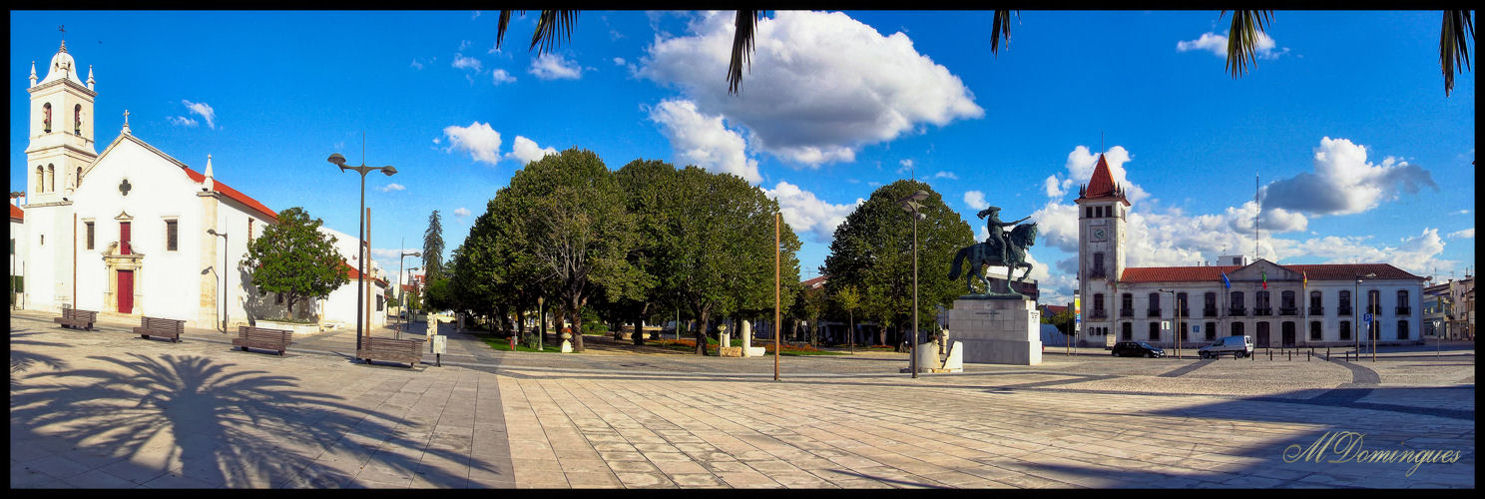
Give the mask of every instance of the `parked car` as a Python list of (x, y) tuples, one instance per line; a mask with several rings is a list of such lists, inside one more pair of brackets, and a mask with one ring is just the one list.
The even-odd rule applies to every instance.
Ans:
[(1231, 354), (1235, 359), (1252, 355), (1255, 347), (1252, 336), (1229, 336), (1221, 338), (1211, 344), (1198, 349), (1199, 358), (1217, 358), (1223, 355)]
[(1154, 346), (1142, 341), (1123, 341), (1115, 344), (1112, 348), (1111, 355), (1116, 356), (1162, 357), (1164, 353), (1163, 349)]

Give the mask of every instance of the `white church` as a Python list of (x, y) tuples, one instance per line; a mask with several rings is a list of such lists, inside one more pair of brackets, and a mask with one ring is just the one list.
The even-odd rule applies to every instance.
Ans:
[[(26, 310), (57, 311), (68, 308), (98, 311), (101, 319), (136, 321), (143, 316), (184, 320), (192, 327), (219, 328), (225, 312), (229, 331), (258, 320), (285, 318), (283, 303), (275, 294), (259, 292), (240, 263), (246, 258), (247, 244), (277, 220), (277, 212), (217, 179), (209, 155), (201, 172), (132, 135), (125, 110), (122, 131), (99, 154), (95, 148), (94, 122), (95, 82), (91, 65), (85, 82), (64, 41), (52, 59), (46, 77), (38, 81), (34, 62), (29, 77), (30, 110), (25, 198), (11, 207), (12, 274), (25, 278), (20, 303)], [(356, 238), (321, 227), (321, 231), (334, 234), (351, 282), (325, 298), (295, 311), (299, 320), (354, 325), (356, 321)], [(385, 324), (385, 281), (368, 253), (367, 315), (373, 326)]]
[(1422, 290), (1426, 279), (1385, 263), (1327, 264), (1279, 264), (1260, 259), (1251, 262), (1244, 256), (1220, 256), (1216, 265), (1173, 267), (1126, 267), (1126, 219), (1131, 205), (1120, 186), (1115, 183), (1104, 157), (1100, 155), (1089, 183), (1082, 186), (1076, 203), (1079, 211), (1079, 288), (1081, 323), (1076, 340), (1080, 346), (1104, 345), (1110, 341), (1142, 341), (1169, 348), (1179, 341), (1189, 349), (1209, 344), (1220, 336), (1251, 336), (1257, 348), (1351, 346), (1376, 340), (1377, 344), (1408, 344), (1422, 342)]

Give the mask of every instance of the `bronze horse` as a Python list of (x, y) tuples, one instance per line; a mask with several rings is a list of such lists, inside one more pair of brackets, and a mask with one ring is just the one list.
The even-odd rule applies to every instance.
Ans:
[(1014, 295), (1020, 294), (1010, 288), (1009, 283), (1016, 269), (1021, 268), (1026, 269), (1021, 278), (1025, 280), (1033, 266), (1026, 262), (1027, 249), (1034, 245), (1038, 230), (1036, 223), (1018, 225), (1006, 236), (1004, 259), (987, 242), (979, 242), (958, 251), (951, 267), (950, 279), (956, 279), (961, 271), (961, 261), (969, 258), (969, 271), (966, 276), (966, 286), (971, 294), (975, 292), (973, 281), (976, 277), (985, 287), (988, 295), (990, 291), (990, 283), (981, 270), (983, 266), (995, 265), (1008, 267), (1006, 291)]

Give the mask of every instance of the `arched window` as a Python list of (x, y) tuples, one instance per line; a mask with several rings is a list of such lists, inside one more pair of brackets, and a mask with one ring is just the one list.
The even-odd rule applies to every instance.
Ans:
[(1159, 293), (1149, 293), (1148, 298), (1147, 317), (1160, 317), (1160, 298)]
[(44, 167), (40, 165), (37, 166), (36, 189), (39, 192), (45, 192), (45, 178)]
[(1296, 297), (1296, 293), (1291, 290), (1281, 291), (1281, 314), (1288, 315), (1295, 315), (1297, 308)]
[(1239, 316), (1244, 315), (1245, 311), (1244, 298), (1243, 292), (1239, 291), (1233, 291), (1230, 295), (1230, 315)]
[(44, 103), (43, 108), (44, 113), (43, 126), (44, 133), (51, 133), (51, 122), (52, 107), (50, 103)]
[(1409, 294), (1407, 290), (1398, 290), (1397, 294), (1396, 315), (1402, 316), (1405, 315), (1410, 315), (1411, 311), (1410, 309)]
[(1323, 306), (1322, 291), (1310, 291), (1309, 314), (1312, 315), (1323, 315)]
[(47, 167), (47, 185), (48, 183), (47, 191), (51, 192), (55, 192), (55, 170), (54, 165), (50, 164)]
[(74, 114), (74, 134), (80, 136), (81, 134), (81, 105), (75, 105)]
[(1353, 304), (1351, 292), (1350, 290), (1340, 290), (1338, 293), (1338, 315), (1347, 316), (1352, 314), (1352, 306)]
[(76, 170), (76, 175), (74, 178), (74, 186), (75, 188), (80, 186), (82, 175), (82, 168), (79, 166)]

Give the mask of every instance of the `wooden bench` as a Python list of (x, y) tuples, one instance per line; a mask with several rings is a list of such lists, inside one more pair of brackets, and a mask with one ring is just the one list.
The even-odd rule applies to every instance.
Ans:
[(277, 351), (278, 355), (283, 356), (287, 346), (292, 343), (292, 331), (246, 326), (239, 326), (239, 337), (232, 341), (233, 345), (247, 352), (249, 347)]
[(133, 328), (133, 332), (147, 339), (151, 336), (163, 337), (178, 343), (184, 328), (185, 321), (165, 318), (157, 318), (145, 316), (141, 318), (141, 326)]
[(374, 360), (382, 361), (408, 363), (410, 367), (414, 367), (422, 360), (422, 353), (427, 340), (419, 339), (397, 339), (368, 337), (363, 339), (361, 348), (357, 349), (357, 358), (370, 363)]
[(54, 322), (69, 328), (79, 328), (87, 330), (91, 330), (96, 319), (97, 312), (93, 311), (78, 309), (64, 309), (61, 317), (54, 318)]

